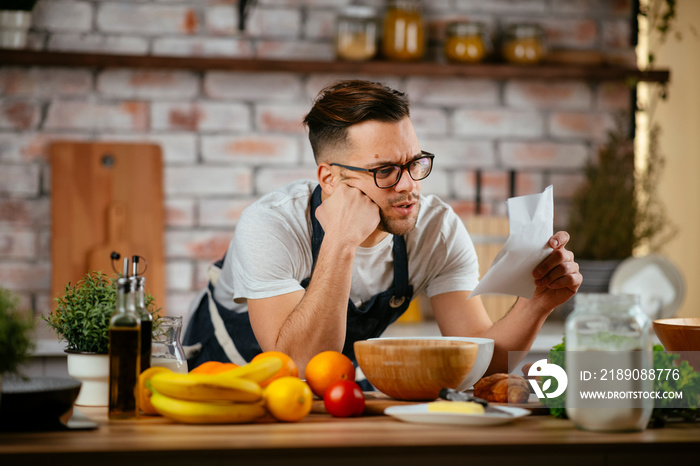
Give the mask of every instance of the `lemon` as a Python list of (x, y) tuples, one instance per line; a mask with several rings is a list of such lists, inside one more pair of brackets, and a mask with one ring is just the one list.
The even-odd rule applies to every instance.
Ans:
[(293, 422), (299, 421), (308, 415), (311, 410), (313, 399), (313, 395), (311, 390), (307, 383), (297, 377), (290, 376), (286, 376), (274, 380), (266, 387), (263, 393), (263, 398), (268, 412), (275, 418), (282, 421)]

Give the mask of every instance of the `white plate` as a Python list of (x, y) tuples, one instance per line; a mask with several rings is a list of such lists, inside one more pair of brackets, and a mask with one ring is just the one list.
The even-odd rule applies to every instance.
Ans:
[(526, 409), (511, 407), (499, 406), (499, 409), (512, 413), (512, 417), (505, 414), (486, 413), (481, 415), (475, 414), (468, 414), (448, 412), (432, 412), (428, 411), (428, 403), (423, 404), (394, 406), (384, 409), (385, 414), (406, 422), (424, 423), (433, 424), (443, 424), (475, 426), (498, 425), (509, 423), (516, 419), (529, 415), (530, 411)]
[(674, 317), (685, 297), (685, 284), (683, 276), (677, 267), (661, 255), (648, 255), (646, 256), (628, 258), (617, 267), (611, 278), (609, 290), (613, 294), (636, 294), (640, 296), (641, 306), (644, 311), (652, 320), (656, 319)]

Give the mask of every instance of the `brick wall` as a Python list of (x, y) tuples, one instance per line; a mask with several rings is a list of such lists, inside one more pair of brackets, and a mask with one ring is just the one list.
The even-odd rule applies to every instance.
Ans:
[[(151, 141), (162, 145), (165, 160), (164, 179), (167, 214), (166, 246), (168, 295), (164, 308), (170, 314), (184, 314), (193, 294), (203, 285), (206, 265), (225, 251), (242, 209), (265, 192), (299, 177), (315, 177), (315, 164), (300, 121), (319, 88), (342, 76), (320, 74), (207, 72), (118, 69), (8, 67), (0, 65), (0, 284), (17, 292), (27, 307), (43, 313), (50, 303), (50, 182), (47, 149), (53, 139)], [(412, 115), (422, 148), (439, 154), (433, 174), (423, 182), (423, 192), (441, 194), (464, 216), (475, 211), (476, 175), (479, 171), (483, 212), (503, 213), (512, 175), (515, 181), (515, 194), (537, 193), (550, 183), (555, 185), (556, 226), (565, 227), (567, 202), (582, 177), (581, 169), (603, 139), (616, 111), (629, 109), (629, 89), (622, 83), (607, 82), (510, 80), (372, 76), (409, 93), (413, 103)], [(250, 13), (245, 34), (237, 32), (238, 15), (236, 1), (162, 0), (40, 0), (35, 10), (29, 48), (145, 55), (190, 55), (300, 59), (333, 59), (332, 38), (337, 8), (350, 0), (258, 0)], [(440, 43), (445, 23), (458, 17), (484, 21), (491, 31), (518, 21), (535, 21), (545, 26), (552, 48), (601, 51), (634, 60), (630, 39), (632, 0), (441, 0), (425, 2), (430, 29), (432, 60), (441, 60)], [(362, 1), (382, 9), (382, 0)]]

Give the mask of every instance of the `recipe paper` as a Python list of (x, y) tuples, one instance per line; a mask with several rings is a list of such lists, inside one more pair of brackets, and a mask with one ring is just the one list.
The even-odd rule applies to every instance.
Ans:
[(553, 188), (550, 184), (542, 193), (538, 194), (514, 197), (507, 200), (507, 206), (509, 222), (509, 237), (488, 271), (472, 292), (470, 297), (476, 296), (480, 294), (503, 294), (531, 298), (536, 288), (532, 274), (535, 267), (551, 253), (552, 249), (546, 245), (553, 234)]

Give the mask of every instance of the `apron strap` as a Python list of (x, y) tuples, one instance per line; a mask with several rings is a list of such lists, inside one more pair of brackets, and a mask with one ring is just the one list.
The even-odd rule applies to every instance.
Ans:
[[(215, 303), (211, 291), (212, 287), (207, 287), (206, 291), (208, 303), (208, 308), (216, 339), (230, 361), (240, 366), (247, 364), (247, 361), (241, 356), (228, 332)], [(218, 273), (216, 278), (218, 279)]]

